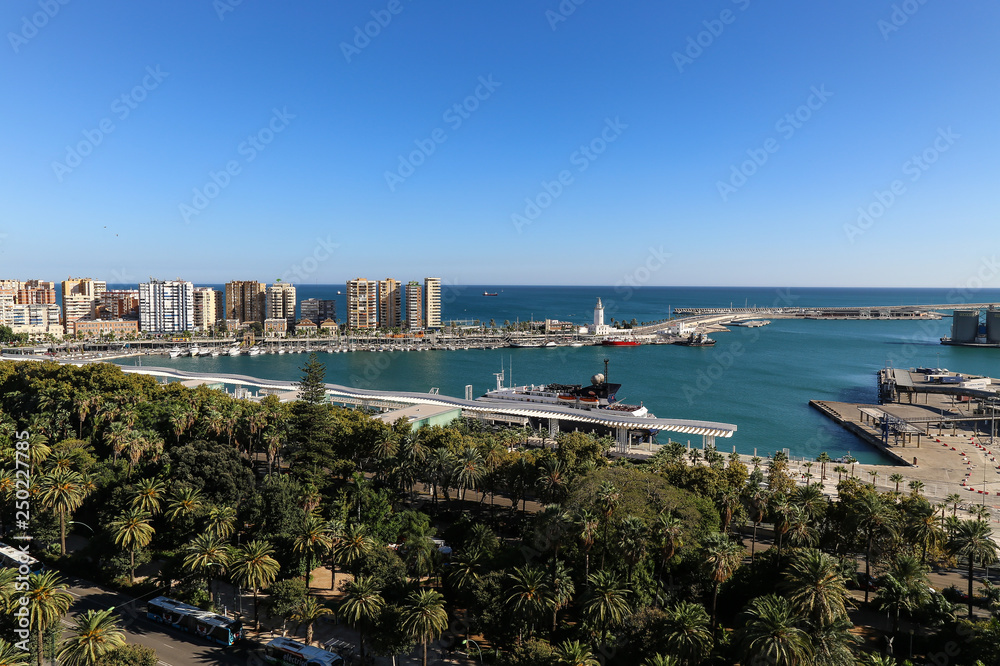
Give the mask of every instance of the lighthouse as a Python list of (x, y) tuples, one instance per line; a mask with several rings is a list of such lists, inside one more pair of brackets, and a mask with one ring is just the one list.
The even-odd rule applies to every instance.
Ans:
[(610, 333), (610, 326), (605, 325), (604, 320), (604, 307), (599, 296), (594, 310), (593, 325), (588, 328), (590, 333), (594, 335), (606, 335)]

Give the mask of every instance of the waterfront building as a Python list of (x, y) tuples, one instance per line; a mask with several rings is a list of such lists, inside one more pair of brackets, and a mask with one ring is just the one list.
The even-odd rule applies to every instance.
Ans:
[(68, 333), (71, 323), (79, 319), (96, 318), (98, 308), (101, 304), (101, 295), (107, 291), (106, 282), (87, 278), (69, 278), (61, 282), (62, 292), (62, 308), (63, 322)]
[(290, 323), (294, 323), (295, 319), (296, 299), (296, 289), (292, 284), (279, 282), (267, 287), (266, 293), (265, 314), (267, 319), (284, 319)]
[(14, 333), (27, 333), (31, 335), (37, 335), (48, 334), (61, 337), (63, 333), (63, 329), (60, 323), (60, 308), (54, 304), (19, 304), (11, 302), (11, 290), (5, 290), (7, 295), (0, 294), (0, 324), (9, 326)]
[(424, 281), (424, 314), (425, 326), (428, 328), (441, 328), (441, 278), (426, 277)]
[(50, 281), (32, 280), (28, 280), (19, 285), (16, 302), (19, 304), (30, 305), (38, 304), (49, 305), (53, 305), (57, 304), (56, 295), (55, 283)]
[(361, 278), (357, 278), (347, 282), (347, 324), (350, 329), (363, 329), (376, 328), (378, 323), (377, 314), (378, 292), (378, 282)]
[(385, 329), (398, 328), (401, 324), (401, 300), (402, 284), (397, 280), (388, 278), (379, 282), (379, 313), (378, 318), (380, 327)]
[(240, 323), (253, 321), (262, 322), (265, 318), (265, 304), (266, 298), (265, 285), (256, 281), (232, 281), (225, 284), (225, 311), (224, 315), (226, 319), (237, 319)]
[(338, 329), (338, 325), (336, 321), (331, 319), (325, 319), (320, 321), (318, 325), (321, 333), (329, 335), (337, 333)]
[(133, 319), (112, 319), (108, 320), (100, 319), (92, 320), (77, 320), (71, 324), (70, 334), (82, 338), (91, 338), (108, 335), (113, 335), (118, 339), (137, 334), (139, 322)]
[(336, 322), (337, 318), (336, 313), (336, 301), (332, 300), (311, 298), (303, 300), (300, 304), (300, 319), (307, 319), (313, 322), (320, 322), (328, 320)]
[(307, 319), (303, 319), (298, 322), (296, 326), (296, 333), (301, 335), (316, 336), (318, 328), (317, 324), (312, 321)]
[(217, 291), (209, 287), (196, 287), (193, 291), (193, 301), (194, 305), (193, 324), (195, 330), (202, 331), (208, 331), (214, 328), (218, 319), (217, 307)]
[(406, 328), (409, 330), (421, 330), (424, 326), (423, 299), (423, 292), (419, 282), (415, 281), (410, 281), (406, 287)]
[(101, 304), (98, 309), (98, 317), (109, 320), (128, 319), (139, 319), (139, 289), (124, 289), (122, 290), (109, 290), (104, 292), (101, 297)]
[(266, 337), (285, 337), (288, 330), (288, 320), (284, 318), (269, 318), (264, 320), (263, 325), (263, 330)]
[(152, 279), (147, 283), (139, 283), (140, 299), (140, 329), (145, 332), (156, 334), (175, 333), (192, 330), (194, 326), (194, 288), (191, 282), (178, 280), (166, 281)]
[(215, 314), (212, 323), (213, 327), (217, 325), (220, 321), (224, 321), (226, 318), (225, 303), (225, 290), (214, 290), (215, 308)]

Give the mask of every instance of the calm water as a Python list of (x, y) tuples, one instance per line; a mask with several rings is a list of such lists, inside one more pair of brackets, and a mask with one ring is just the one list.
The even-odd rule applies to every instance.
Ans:
[[(512, 364), (515, 383), (584, 383), (610, 359), (609, 380), (623, 384), (619, 400), (641, 402), (658, 416), (710, 420), (738, 424), (739, 431), (731, 440), (718, 440), (719, 450), (766, 454), (785, 447), (795, 455), (813, 457), (826, 450), (834, 458), (849, 452), (863, 462), (885, 461), (877, 451), (835, 426), (807, 405), (810, 399), (876, 402), (876, 371), (890, 361), (896, 368), (929, 365), (963, 372), (1000, 376), (1000, 351), (940, 346), (938, 338), (950, 332), (950, 318), (934, 322), (880, 321), (808, 321), (774, 320), (766, 327), (713, 334), (718, 343), (710, 349), (662, 345), (619, 349), (603, 347), (321, 354), (330, 382), (370, 388), (427, 391), (434, 387), (447, 394), (461, 396), (469, 383), (477, 396), (495, 384), (492, 373)], [(600, 295), (606, 307), (606, 318), (649, 320), (664, 318), (669, 307), (771, 306), (887, 305), (956, 302), (956, 294), (948, 290), (705, 288), (641, 288), (629, 293), (610, 287), (525, 287), (467, 286), (443, 288), (442, 319), (518, 320), (550, 318), (584, 323), (591, 320), (594, 301)], [(305, 355), (269, 355), (251, 357), (156, 358), (146, 362), (195, 371), (223, 371), (277, 379), (297, 379)], [(297, 298), (336, 298), (336, 286), (300, 286)], [(981, 290), (970, 297), (976, 301), (1000, 301), (1000, 291)], [(499, 293), (496, 297), (481, 296), (486, 291)]]

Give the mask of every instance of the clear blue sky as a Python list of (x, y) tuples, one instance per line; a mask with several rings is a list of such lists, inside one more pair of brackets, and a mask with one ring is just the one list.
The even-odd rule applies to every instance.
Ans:
[[(867, 0), (801, 3), (585, 0), (565, 17), (557, 0), (306, 2), (217, 1), (145, 2), (6, 0), (0, 9), (0, 119), (0, 277), (62, 279), (71, 274), (121, 282), (178, 277), (204, 283), (248, 279), (336, 284), (352, 277), (419, 279), (432, 274), (462, 284), (615, 284), (626, 276), (649, 285), (948, 286), (966, 283), (992, 254), (998, 238), (1000, 126), (1000, 7), (994, 2), (907, 1)], [(418, 143), (435, 148), (411, 173), (399, 165)], [(768, 159), (744, 181), (730, 176), (753, 154)], [(525, 225), (511, 215), (526, 216), (526, 197), (549, 205)], [(238, 174), (216, 177), (225, 187), (208, 186), (211, 201), (195, 196), (232, 162)], [(466, 117), (448, 111), (478, 93)], [(797, 111), (805, 120), (794, 126), (781, 119)], [(858, 225), (859, 206), (876, 214)], [(542, 181), (559, 194), (548, 202)], [(593, 142), (600, 155), (577, 152)], [(934, 164), (912, 163), (925, 152)]]

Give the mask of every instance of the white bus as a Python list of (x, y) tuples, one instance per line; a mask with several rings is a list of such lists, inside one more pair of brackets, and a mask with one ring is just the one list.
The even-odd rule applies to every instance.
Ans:
[(28, 571), (33, 574), (41, 573), (45, 568), (43, 564), (33, 557), (22, 551), (18, 548), (13, 547), (0, 542), (0, 566), (18, 568), (25, 564), (28, 568)]
[(310, 646), (283, 637), (279, 637), (270, 641), (264, 648), (265, 660), (269, 663), (284, 666), (343, 666), (343, 660), (341, 656), (333, 652)]

